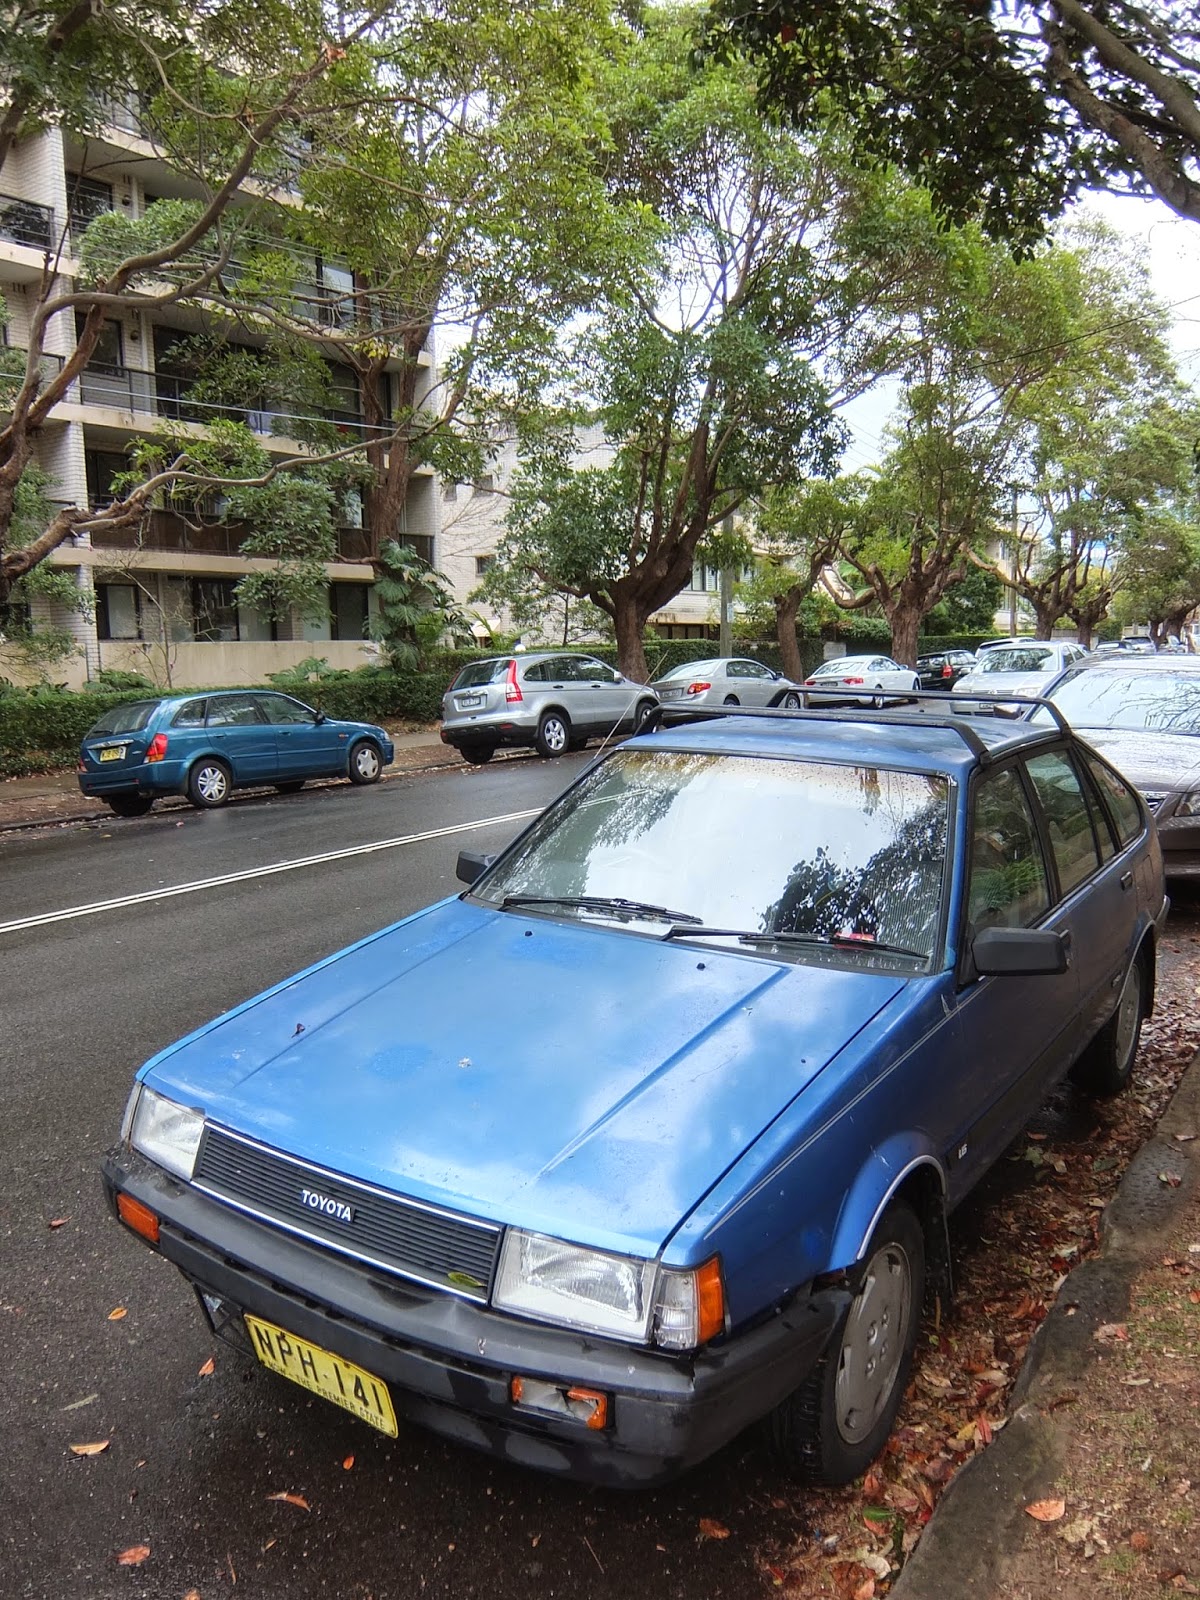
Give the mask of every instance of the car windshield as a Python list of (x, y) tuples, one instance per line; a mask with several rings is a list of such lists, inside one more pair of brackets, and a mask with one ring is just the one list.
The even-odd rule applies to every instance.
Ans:
[(1047, 671), (1054, 665), (1054, 653), (1047, 648), (1027, 647), (1015, 648), (1009, 647), (990, 650), (979, 664), (978, 671), (985, 673), (1010, 672), (1026, 672), (1031, 673)]
[(1073, 726), (1084, 728), (1112, 728), (1142, 731), (1150, 730), (1195, 735), (1200, 734), (1200, 673), (1176, 673), (1166, 669), (1142, 672), (1087, 670), (1055, 687), (1051, 697)]
[(885, 946), (909, 953), (885, 957), (890, 966), (929, 960), (935, 952), (944, 874), (950, 783), (947, 777), (861, 765), (828, 764), (724, 754), (626, 749), (600, 764), (543, 816), (516, 848), (481, 880), (473, 891), (495, 906), (542, 901), (550, 914), (591, 917), (611, 905), (613, 919), (624, 925), (649, 912), (647, 926), (668, 921), (672, 937), (704, 937), (699, 928), (726, 930), (730, 939), (780, 934), (794, 942), (769, 948), (790, 959), (882, 960)]
[(859, 657), (844, 657), (832, 659), (822, 664), (813, 676), (831, 676), (865, 669), (868, 661), (873, 658)]
[(155, 701), (127, 703), (113, 708), (96, 721), (88, 731), (87, 737), (139, 732), (144, 729), (159, 702)]
[(508, 658), (496, 658), (469, 663), (462, 668), (451, 685), (451, 690), (482, 686), (498, 681), (504, 677), (510, 664)]
[(692, 661), (679, 665), (663, 675), (659, 681), (666, 682), (688, 679), (711, 672), (721, 664), (716, 658), (710, 660)]

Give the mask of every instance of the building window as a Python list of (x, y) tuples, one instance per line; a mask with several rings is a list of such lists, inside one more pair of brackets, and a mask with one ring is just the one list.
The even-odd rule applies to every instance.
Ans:
[(96, 585), (96, 621), (98, 638), (103, 641), (136, 640), (141, 638), (141, 615), (140, 598), (136, 585), (117, 583), (101, 583)]
[(397, 539), (398, 544), (413, 551), (429, 566), (434, 566), (434, 542), (432, 537), (400, 533)]
[(481, 578), (495, 565), (496, 557), (493, 553), (492, 554), (478, 555), (474, 558), (475, 562), (475, 574), (477, 578)]
[(368, 637), (368, 585), (359, 583), (339, 583), (331, 585), (330, 613), (331, 617), (331, 638), (335, 640), (360, 640)]
[(458, 485), (453, 482), (444, 482), (442, 489), (442, 497), (445, 502), (455, 502), (458, 497)]
[(476, 493), (483, 495), (489, 495), (495, 492), (495, 480), (493, 474), (487, 473), (478, 478), (475, 482), (474, 486)]
[(201, 642), (233, 642), (240, 638), (239, 622), (233, 580), (220, 578), (196, 578), (191, 581), (191, 592), (194, 639)]
[(129, 460), (124, 454), (87, 448), (85, 452), (85, 467), (89, 507), (98, 508), (109, 505), (115, 497), (112, 485), (118, 475), (129, 470)]
[(69, 171), (66, 175), (69, 224), (76, 243), (93, 220), (113, 209), (113, 185)]

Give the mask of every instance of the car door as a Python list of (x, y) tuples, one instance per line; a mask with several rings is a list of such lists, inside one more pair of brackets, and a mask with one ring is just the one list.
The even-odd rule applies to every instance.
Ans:
[(297, 779), (338, 773), (345, 767), (347, 744), (346, 730), (327, 720), (318, 721), (312, 709), (289, 696), (276, 693), (258, 693), (256, 699), (273, 731), (276, 747), (279, 778)]
[(970, 941), (986, 927), (1043, 928), (1069, 932), (1075, 945), (1075, 915), (1056, 904), (1056, 884), (1046, 858), (1045, 831), (1020, 764), (982, 771), (973, 787), (966, 843), (967, 878), (956, 1012), (961, 1060), (947, 1078), (947, 1095), (955, 1101), (951, 1126), (957, 1129), (946, 1154), (953, 1194), (961, 1193), (996, 1158), (1043, 1099), (1048, 1086), (1070, 1062), (1076, 1039), (1079, 986), (1074, 951), (1066, 972), (1060, 974), (976, 976), (970, 960)]
[(578, 685), (581, 708), (586, 704), (587, 728), (597, 734), (606, 734), (619, 724), (632, 718), (637, 693), (621, 676), (604, 663), (594, 658), (579, 656), (572, 659), (572, 672)]
[(206, 733), (213, 749), (230, 767), (236, 785), (273, 779), (278, 773), (275, 733), (252, 693), (217, 694), (209, 698), (206, 719)]
[(547, 657), (543, 662), (532, 664), (524, 674), (524, 681), (535, 683), (538, 718), (544, 709), (554, 707), (566, 712), (572, 728), (583, 734), (590, 728), (591, 702), (587, 694), (588, 680), (576, 675), (576, 660), (574, 656)]
[(742, 706), (765, 707), (782, 681), (769, 669), (755, 661), (740, 659), (729, 662), (728, 669), (729, 677), (737, 679), (734, 689)]

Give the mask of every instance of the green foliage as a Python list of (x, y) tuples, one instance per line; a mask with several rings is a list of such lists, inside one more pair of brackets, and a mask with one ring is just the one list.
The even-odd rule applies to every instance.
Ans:
[(962, 578), (948, 586), (941, 601), (925, 617), (925, 628), (931, 633), (950, 635), (985, 634), (993, 630), (996, 613), (1004, 603), (1006, 592), (1004, 583), (993, 573), (972, 566)]
[(112, 668), (104, 668), (98, 672), (94, 681), (98, 687), (107, 690), (136, 692), (140, 694), (157, 693), (155, 686), (147, 677), (135, 672)]
[(378, 575), (374, 590), (378, 608), (371, 634), (383, 644), (393, 667), (419, 667), (432, 649), (445, 634), (464, 641), (472, 637), (468, 621), (456, 603), (443, 577), (409, 547), (389, 540), (380, 551)]

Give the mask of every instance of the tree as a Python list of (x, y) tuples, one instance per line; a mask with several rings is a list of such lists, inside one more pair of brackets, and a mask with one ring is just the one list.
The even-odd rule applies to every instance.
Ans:
[[(478, 475), (496, 410), (515, 410), (546, 373), (556, 324), (593, 295), (600, 270), (636, 248), (636, 219), (616, 217), (593, 171), (604, 129), (593, 113), (587, 61), (607, 36), (603, 9), (588, 0), (497, 6), (490, 0), (441, 0), (432, 6), (329, 11), (305, 0), (218, 0), (201, 12), (176, 15), (168, 3), (11, 14), (3, 142), (60, 119), (83, 129), (105, 122), (105, 94), (135, 95), (142, 130), (168, 166), (190, 179), (200, 199), (156, 201), (141, 218), (107, 212), (71, 243), (82, 271), (62, 277), (65, 239), (49, 248), (20, 368), (9, 380), (10, 419), (0, 430), (0, 600), (72, 532), (129, 526), (164, 495), (193, 516), (216, 491), (230, 498), (287, 573), (275, 584), (276, 601), (312, 601), (338, 509), (351, 491), (365, 498), (372, 556), (399, 533), (413, 473), (432, 466), (464, 478)], [(159, 409), (174, 413), (157, 438), (136, 451), (109, 507), (63, 506), (39, 535), (18, 547), (9, 540), (16, 491), (50, 413), (87, 371), (107, 316), (131, 306), (151, 314), (183, 307), (197, 335), (179, 340), (157, 376)], [(276, 417), (271, 429), (298, 442), (293, 454), (268, 453), (231, 407)], [(435, 319), (459, 329), (434, 388), (426, 356)], [(63, 317), (77, 320), (77, 340), (57, 368), (48, 356)], [(361, 422), (340, 399), (349, 387), (362, 396)], [(78, 66), (92, 50), (101, 68), (93, 82)]]
[(1137, 538), (1127, 553), (1125, 586), (1113, 608), (1123, 623), (1146, 622), (1156, 644), (1161, 644), (1166, 636), (1180, 637), (1185, 621), (1200, 604), (1200, 521), (1193, 507), (1190, 515), (1184, 509), (1160, 511), (1144, 519)]
[(952, 223), (979, 216), (991, 233), (1028, 245), (1081, 189), (1101, 183), (1159, 197), (1183, 217), (1200, 220), (1200, 19), (1196, 7), (1155, 0), (829, 0), (817, 7), (793, 0), (713, 0), (704, 48), (724, 58), (733, 47), (746, 51), (758, 66), (761, 103), (802, 125), (823, 114), (831, 101), (848, 116), (861, 155), (897, 162), (932, 190), (941, 213)]
[(428, 649), (438, 644), (447, 633), (455, 644), (469, 644), (473, 641), (469, 623), (440, 574), (411, 549), (389, 540), (380, 551), (375, 592), (379, 610), (371, 634), (383, 644), (392, 663), (401, 667), (420, 666)]
[(853, 479), (831, 483), (816, 481), (797, 488), (778, 488), (767, 493), (755, 522), (754, 541), (759, 557), (751, 588), (755, 600), (768, 602), (785, 676), (797, 681), (804, 675), (797, 635), (797, 619), (802, 605), (809, 599), (824, 569), (837, 558), (841, 538), (846, 534), (855, 503), (857, 486)]

